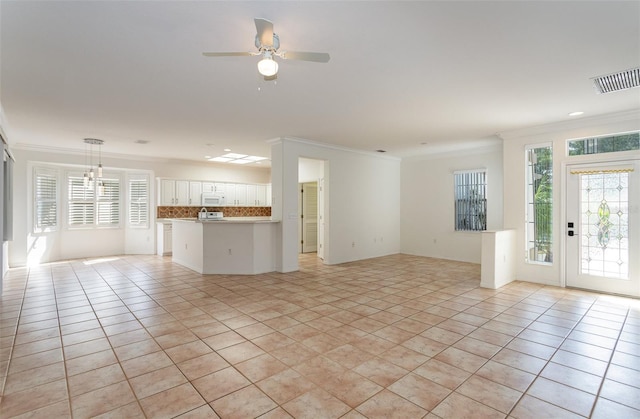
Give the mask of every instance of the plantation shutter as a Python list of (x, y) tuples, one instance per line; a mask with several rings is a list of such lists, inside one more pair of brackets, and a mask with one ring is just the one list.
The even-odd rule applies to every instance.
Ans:
[(35, 181), (35, 231), (51, 231), (56, 229), (58, 224), (58, 211), (57, 202), (58, 180), (57, 173), (43, 169), (36, 168), (34, 177)]
[(148, 177), (140, 177), (130, 178), (128, 183), (129, 189), (129, 225), (135, 227), (148, 227), (149, 219), (149, 182)]
[(119, 179), (113, 178), (102, 178), (103, 192), (97, 194), (97, 225), (102, 226), (115, 226), (119, 225), (120, 217), (120, 184)]
[(95, 213), (94, 208), (94, 189), (89, 187), (85, 187), (83, 177), (75, 175), (68, 175), (67, 181), (68, 187), (68, 223), (70, 227), (91, 226), (94, 224)]

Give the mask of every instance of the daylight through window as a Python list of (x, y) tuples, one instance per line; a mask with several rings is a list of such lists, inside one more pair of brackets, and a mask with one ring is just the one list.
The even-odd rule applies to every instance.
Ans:
[(528, 262), (553, 263), (552, 240), (552, 187), (553, 179), (552, 146), (545, 146), (527, 149), (527, 187), (526, 234), (527, 258)]
[(454, 172), (455, 202), (455, 231), (485, 231), (487, 227), (486, 170), (475, 170), (475, 171)]
[(640, 150), (640, 132), (631, 133), (581, 139), (568, 141), (568, 152), (569, 156), (596, 154), (625, 151)]

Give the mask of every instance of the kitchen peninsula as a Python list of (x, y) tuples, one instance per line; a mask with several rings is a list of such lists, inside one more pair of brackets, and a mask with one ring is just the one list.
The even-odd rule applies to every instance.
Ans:
[(173, 262), (177, 263), (202, 274), (260, 274), (274, 271), (276, 266), (276, 231), (277, 221), (273, 221), (268, 217), (232, 217), (214, 221), (187, 219), (172, 219), (173, 243)]

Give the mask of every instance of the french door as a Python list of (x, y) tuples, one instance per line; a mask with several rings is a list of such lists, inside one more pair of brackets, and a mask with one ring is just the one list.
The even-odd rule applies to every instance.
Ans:
[(630, 160), (610, 163), (574, 165), (567, 166), (566, 211), (566, 286), (632, 296), (640, 296), (640, 160)]

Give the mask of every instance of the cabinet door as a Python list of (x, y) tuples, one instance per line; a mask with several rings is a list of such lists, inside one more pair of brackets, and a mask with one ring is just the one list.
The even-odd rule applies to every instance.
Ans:
[(202, 193), (215, 193), (216, 191), (216, 184), (213, 182), (202, 182)]
[(246, 184), (237, 184), (235, 185), (236, 195), (236, 205), (239, 206), (247, 206), (247, 195), (248, 189)]
[(247, 205), (250, 206), (256, 206), (258, 205), (257, 200), (257, 185), (253, 184), (249, 184), (251, 185), (247, 185)]
[(184, 206), (189, 204), (189, 181), (177, 180), (175, 182), (175, 205)]
[(224, 190), (224, 194), (226, 202), (226, 206), (235, 206), (237, 205), (236, 198), (236, 191), (235, 184), (216, 184), (216, 190), (218, 193), (218, 187), (219, 185), (223, 185), (225, 186), (220, 186), (220, 191)]
[(256, 205), (259, 206), (264, 207), (262, 206), (267, 206), (267, 185), (255, 185), (257, 186), (256, 197)]
[(201, 206), (201, 198), (203, 185), (202, 182), (198, 182), (191, 181), (189, 184), (189, 200), (188, 205), (193, 206)]
[(160, 182), (160, 193), (159, 206), (170, 206), (175, 205), (175, 181), (173, 180), (162, 179)]

